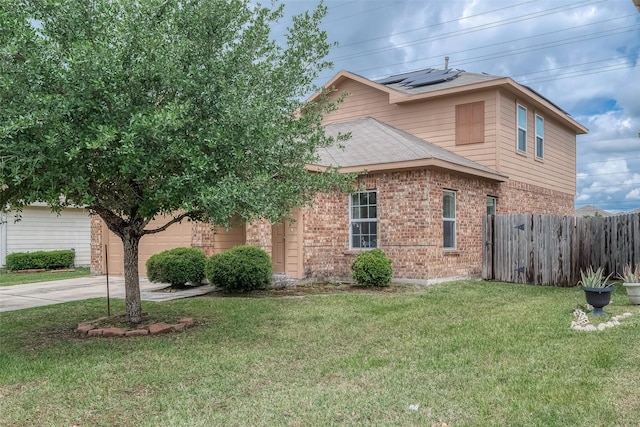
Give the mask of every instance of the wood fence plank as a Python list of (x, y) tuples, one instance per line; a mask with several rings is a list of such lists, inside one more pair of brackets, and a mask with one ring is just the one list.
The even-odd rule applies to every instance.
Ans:
[(620, 273), (625, 265), (630, 264), (634, 266), (640, 263), (640, 214), (630, 214), (601, 218), (582, 218), (516, 214), (487, 217), (483, 223), (483, 277), (503, 281), (519, 283), (530, 283), (542, 285), (573, 286), (578, 282), (580, 271), (589, 267), (605, 269), (605, 274)]

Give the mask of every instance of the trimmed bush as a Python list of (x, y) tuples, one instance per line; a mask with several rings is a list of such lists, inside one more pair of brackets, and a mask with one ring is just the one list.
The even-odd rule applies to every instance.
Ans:
[(204, 272), (205, 268), (206, 258), (205, 254), (199, 249), (195, 248), (174, 248), (151, 256), (146, 262), (147, 276), (149, 280), (153, 282), (168, 283), (175, 287), (181, 287), (190, 282), (198, 286), (205, 276)]
[(49, 269), (47, 270), (68, 268), (73, 266), (75, 258), (75, 251), (71, 250), (57, 250), (53, 251), (19, 252), (6, 255), (6, 269), (13, 271), (35, 269)]
[(386, 257), (385, 253), (379, 249), (375, 249), (362, 252), (356, 256), (351, 265), (353, 278), (357, 283), (368, 286), (388, 286), (391, 282), (393, 272), (392, 267), (392, 260)]
[(245, 292), (257, 289), (262, 289), (267, 287), (271, 284), (273, 273), (271, 260), (268, 254), (262, 249), (254, 246), (244, 245), (234, 247), (227, 251), (213, 256), (207, 260), (206, 269), (206, 276), (210, 284), (218, 286), (229, 292)]

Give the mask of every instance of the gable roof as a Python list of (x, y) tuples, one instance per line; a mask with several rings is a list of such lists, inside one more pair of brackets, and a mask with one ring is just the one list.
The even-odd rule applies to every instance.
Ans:
[[(588, 129), (574, 119), (566, 112), (549, 100), (532, 89), (509, 78), (480, 73), (471, 73), (460, 70), (438, 70), (430, 68), (391, 76), (374, 81), (350, 72), (342, 70), (338, 73), (323, 86), (329, 88), (340, 85), (344, 80), (352, 80), (389, 94), (389, 104), (400, 104), (416, 102), (428, 99), (463, 93), (492, 89), (502, 89), (512, 93), (517, 97), (527, 100), (555, 117), (558, 121), (571, 129), (577, 134), (588, 134)], [(444, 78), (436, 78), (430, 80), (430, 74), (436, 74)], [(320, 93), (312, 95), (311, 100), (316, 100)], [(419, 83), (427, 81), (426, 85)], [(417, 85), (411, 83), (418, 81)]]
[(424, 168), (437, 168), (475, 176), (501, 182), (506, 181), (507, 177), (490, 168), (486, 167), (457, 154), (372, 118), (368, 117), (349, 121), (329, 124), (325, 126), (325, 133), (329, 136), (336, 137), (340, 134), (352, 133), (348, 140), (336, 143), (329, 147), (320, 149), (318, 153), (320, 160), (315, 166), (325, 167), (337, 167), (346, 172), (353, 172)]
[(611, 216), (613, 214), (609, 212), (596, 207), (592, 205), (587, 205), (575, 210), (575, 216), (580, 217), (594, 217), (598, 216), (603, 217)]

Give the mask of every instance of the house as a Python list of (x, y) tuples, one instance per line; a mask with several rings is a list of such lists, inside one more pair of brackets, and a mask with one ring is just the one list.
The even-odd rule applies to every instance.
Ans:
[[(425, 69), (374, 81), (346, 71), (339, 72), (327, 83), (336, 97), (345, 92), (349, 94), (339, 108), (325, 117), (326, 132), (331, 135), (351, 132), (351, 138), (339, 146), (321, 150), (319, 164), (307, 166), (313, 171), (336, 165), (346, 172), (359, 172), (357, 192), (353, 194), (318, 194), (312, 207), (293, 211), (294, 222), (274, 225), (264, 223), (246, 224), (214, 234), (203, 224), (184, 223), (177, 226), (172, 242), (163, 242), (156, 248), (179, 244), (200, 247), (210, 254), (242, 242), (260, 246), (272, 255), (274, 271), (295, 278), (344, 278), (350, 276), (350, 263), (360, 251), (379, 246), (392, 259), (395, 279), (427, 279), (474, 275), (480, 272), (483, 242), (481, 237), (482, 219), (487, 214), (527, 213), (573, 215), (576, 189), (576, 136), (588, 130), (550, 100), (509, 78), (449, 69), (445, 70)], [(153, 249), (157, 235), (144, 237), (140, 247)], [(112, 239), (96, 221), (96, 233), (103, 242)], [(102, 268), (104, 257), (99, 251), (93, 257), (95, 270)]]
[(46, 205), (37, 203), (23, 208), (19, 221), (15, 220), (16, 213), (11, 211), (5, 214), (0, 214), (0, 267), (4, 267), (7, 255), (16, 252), (27, 252), (74, 249), (75, 253), (75, 266), (89, 266), (91, 262), (91, 229), (89, 213), (85, 208), (64, 208), (59, 215), (53, 213)]
[(591, 205), (587, 205), (582, 207), (575, 210), (575, 217), (605, 217), (613, 215), (613, 214), (605, 210), (600, 209), (595, 206)]

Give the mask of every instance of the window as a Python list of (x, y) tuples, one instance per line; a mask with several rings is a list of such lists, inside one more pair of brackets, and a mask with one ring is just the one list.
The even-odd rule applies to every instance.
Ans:
[(544, 156), (544, 118), (536, 114), (535, 119), (535, 130), (536, 140), (535, 153), (536, 157), (542, 159)]
[(456, 249), (456, 194), (454, 191), (446, 190), (443, 193), (443, 245), (444, 249)]
[(377, 248), (377, 200), (376, 191), (367, 191), (353, 194), (350, 197), (350, 247), (354, 249)]
[(487, 196), (486, 201), (486, 214), (489, 215), (496, 215), (497, 204), (497, 200), (496, 197), (491, 196)]
[(484, 101), (478, 101), (478, 102), (456, 105), (456, 145), (470, 144), (475, 143), (484, 143)]
[(527, 148), (527, 112), (526, 108), (518, 104), (517, 107), (517, 147), (518, 151), (525, 152), (526, 154)]

